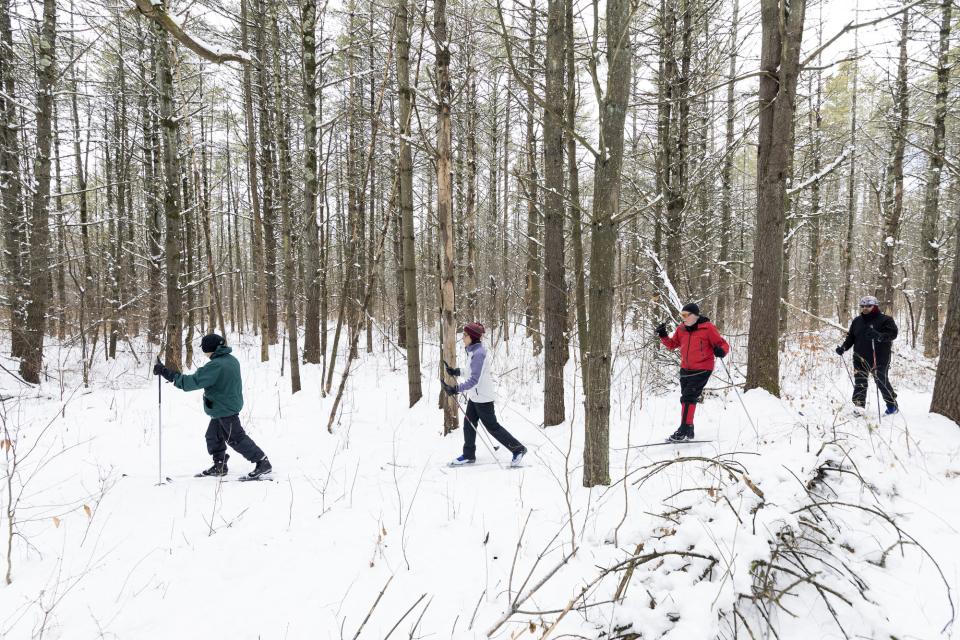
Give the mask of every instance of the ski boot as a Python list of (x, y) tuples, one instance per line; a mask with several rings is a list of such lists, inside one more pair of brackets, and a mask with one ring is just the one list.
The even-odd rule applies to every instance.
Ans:
[(229, 454), (225, 454), (224, 459), (219, 461), (214, 459), (214, 464), (209, 468), (198, 473), (195, 477), (203, 477), (207, 476), (218, 477), (225, 476), (228, 472), (227, 462), (229, 458)]
[(679, 429), (670, 436), (667, 440), (674, 442), (681, 442), (685, 440), (694, 440), (694, 429), (692, 425), (682, 425)]
[(271, 473), (273, 467), (266, 456), (256, 463), (255, 469), (248, 473), (246, 477), (251, 480), (255, 480), (267, 474)]

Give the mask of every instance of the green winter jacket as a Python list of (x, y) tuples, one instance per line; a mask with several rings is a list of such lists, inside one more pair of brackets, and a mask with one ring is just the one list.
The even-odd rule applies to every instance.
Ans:
[(231, 348), (220, 344), (209, 362), (192, 374), (176, 373), (174, 379), (174, 385), (185, 391), (204, 389), (203, 401), (206, 414), (214, 418), (226, 417), (238, 414), (243, 407), (242, 386), (239, 361), (231, 354)]

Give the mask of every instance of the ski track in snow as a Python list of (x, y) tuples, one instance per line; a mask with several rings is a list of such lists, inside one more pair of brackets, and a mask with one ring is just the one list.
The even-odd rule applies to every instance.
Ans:
[[(459, 430), (443, 438), (435, 365), (424, 366), (425, 396), (412, 410), (406, 407), (406, 368), (395, 352), (363, 356), (352, 373), (334, 435), (325, 430), (332, 398), (319, 398), (318, 367), (301, 364), (303, 391), (291, 397), (288, 379), (279, 377), (280, 347), (261, 365), (254, 336), (234, 340), (244, 379), (243, 425), (274, 462), (274, 482), (236, 483), (252, 466), (232, 451), (228, 481), (191, 477), (207, 465), (201, 395), (163, 385), (163, 473), (171, 481), (157, 487), (157, 387), (145, 345), (138, 366), (127, 351), (115, 362), (96, 361), (91, 389), (77, 388), (80, 372), (72, 369), (37, 390), (23, 390), (7, 375), (0, 382), (2, 412), (23, 460), (16, 476), (2, 478), (2, 569), (6, 571), (7, 486), (19, 497), (10, 586), (0, 586), (0, 638), (239, 639), (353, 638), (387, 581), (393, 577), (360, 633), (360, 638), (383, 638), (416, 602), (391, 636), (440, 638), (481, 638), (506, 613), (510, 599), (529, 591), (577, 545), (577, 553), (519, 607), (518, 612), (493, 635), (505, 639), (534, 623), (538, 638), (603, 567), (621, 562), (636, 551), (692, 551), (718, 559), (707, 579), (704, 561), (671, 555), (636, 567), (622, 600), (610, 604), (624, 571), (600, 579), (584, 597), (596, 606), (566, 614), (549, 637), (615, 638), (629, 630), (652, 639), (733, 637), (731, 607), (751, 591), (753, 561), (770, 559), (770, 544), (785, 527), (802, 528), (807, 484), (826, 460), (862, 474), (866, 487), (848, 473), (827, 473), (818, 491), (832, 499), (884, 510), (936, 559), (955, 598), (960, 580), (960, 429), (945, 418), (927, 413), (932, 378), (926, 362), (900, 344), (891, 375), (900, 395), (902, 415), (878, 423), (875, 410), (857, 418), (849, 409), (850, 382), (827, 348), (794, 348), (783, 355), (783, 399), (752, 390), (743, 399), (761, 434), (759, 442), (720, 365), (696, 414), (698, 444), (626, 448), (661, 440), (675, 430), (678, 408), (677, 370), (650, 362), (646, 337), (627, 336), (615, 363), (611, 417), (611, 487), (582, 488), (582, 398), (573, 359), (567, 364), (567, 414), (574, 424), (567, 480), (564, 472), (571, 424), (541, 429), (542, 374), (523, 341), (493, 344), (498, 419), (530, 449), (522, 469), (500, 470), (480, 442), (476, 468), (447, 469), (463, 443)], [(946, 589), (932, 561), (912, 543), (885, 551), (898, 540), (894, 530), (868, 511), (837, 509), (831, 547), (867, 585), (864, 595), (839, 573), (821, 578), (855, 604), (831, 600), (839, 625), (812, 586), (799, 589), (771, 619), (781, 638), (843, 638), (842, 626), (851, 637), (954, 638)], [(701, 459), (720, 455), (742, 465), (743, 475), (719, 472)], [(638, 485), (651, 464), (679, 457), (700, 459), (676, 462)], [(740, 609), (764, 638), (762, 619), (754, 608)], [(734, 344), (734, 358), (745, 359), (745, 344)], [(77, 360), (64, 350), (61, 362)]]

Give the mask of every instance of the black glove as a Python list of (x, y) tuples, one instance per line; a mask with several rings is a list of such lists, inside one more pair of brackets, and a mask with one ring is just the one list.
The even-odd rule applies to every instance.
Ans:
[(866, 337), (873, 341), (880, 342), (883, 337), (881, 333), (877, 331), (874, 327), (871, 326), (867, 328), (865, 333)]
[(163, 364), (162, 364), (158, 356), (156, 363), (153, 368), (153, 374), (158, 375), (170, 382), (173, 382), (176, 372), (168, 368)]
[(668, 333), (666, 329), (666, 323), (662, 321), (656, 328), (656, 332), (659, 337), (668, 337)]
[(460, 368), (454, 368), (449, 365), (444, 359), (442, 362), (445, 367), (447, 374), (453, 377), (457, 377), (461, 376), (461, 372)]
[(721, 346), (718, 345), (713, 347), (713, 352), (714, 354), (717, 358), (721, 358), (725, 357), (726, 353)]
[(441, 381), (441, 387), (447, 394), (452, 396), (458, 393), (456, 386), (447, 384), (447, 383)]
[(843, 346), (837, 346), (835, 350), (835, 351), (838, 355), (843, 356), (845, 352)]

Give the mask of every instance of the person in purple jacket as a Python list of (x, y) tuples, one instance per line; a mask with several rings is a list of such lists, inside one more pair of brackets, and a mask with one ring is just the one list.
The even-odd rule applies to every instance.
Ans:
[[(451, 467), (470, 464), (476, 461), (476, 427), (478, 419), (493, 437), (513, 454), (511, 466), (518, 466), (528, 450), (497, 421), (494, 408), (495, 393), (486, 348), (482, 341), (485, 330), (481, 323), (471, 323), (464, 326), (462, 338), (467, 356), (467, 369), (470, 375), (465, 382), (453, 386), (440, 381), (444, 391), (450, 395), (464, 393), (468, 399), (463, 427), (464, 439), (463, 454), (450, 463)], [(461, 369), (452, 367), (444, 361), (446, 372), (453, 377), (461, 377)]]

